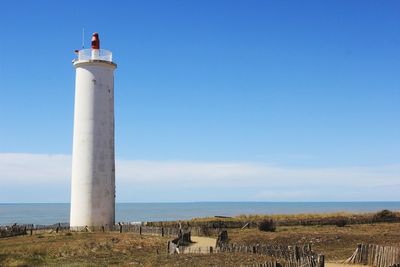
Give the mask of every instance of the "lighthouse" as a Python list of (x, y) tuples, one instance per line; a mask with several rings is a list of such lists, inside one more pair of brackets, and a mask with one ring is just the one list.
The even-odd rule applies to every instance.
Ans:
[(84, 49), (77, 51), (77, 58), (73, 60), (73, 65), (76, 71), (75, 92), (74, 120), (72, 165), (70, 223), (71, 229), (80, 229), (85, 227), (94, 228), (103, 227), (108, 228), (115, 224), (115, 162), (114, 139), (114, 72), (116, 65), (112, 60), (112, 52), (100, 48), (100, 41), (98, 33), (94, 33), (92, 37), (91, 49)]

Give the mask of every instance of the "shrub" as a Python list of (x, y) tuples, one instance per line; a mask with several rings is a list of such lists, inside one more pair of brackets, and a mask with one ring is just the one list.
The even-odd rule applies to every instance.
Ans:
[(338, 227), (342, 227), (346, 226), (348, 222), (347, 221), (347, 220), (343, 218), (341, 219), (336, 220), (335, 225)]
[(258, 223), (258, 228), (260, 231), (271, 232), (275, 232), (276, 228), (276, 223), (271, 219), (264, 219)]
[(385, 209), (378, 212), (374, 215), (374, 219), (378, 221), (388, 221), (392, 220), (396, 218), (396, 214), (389, 210)]

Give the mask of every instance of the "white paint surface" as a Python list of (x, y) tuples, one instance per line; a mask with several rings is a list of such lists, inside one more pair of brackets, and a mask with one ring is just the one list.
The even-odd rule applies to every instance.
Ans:
[(111, 62), (100, 60), (75, 60), (74, 65), (76, 73), (74, 123), (72, 169), (71, 198), (70, 227), (101, 226), (109, 226), (115, 224), (115, 168), (114, 135), (114, 72), (116, 65)]

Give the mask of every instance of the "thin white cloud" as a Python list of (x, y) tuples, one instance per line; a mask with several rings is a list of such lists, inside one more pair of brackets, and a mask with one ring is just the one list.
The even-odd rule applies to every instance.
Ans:
[(336, 185), (345, 184), (351, 186), (377, 185), (388, 183), (396, 183), (400, 176), (400, 165), (391, 165), (368, 167), (348, 167), (326, 168), (293, 168), (276, 166), (272, 166), (262, 163), (236, 162), (190, 162), (168, 161), (118, 161), (117, 166), (120, 179), (124, 181), (134, 180), (141, 183), (150, 181), (155, 182), (167, 181), (174, 182), (190, 182), (196, 184), (208, 184), (211, 182), (215, 185), (222, 184), (244, 186), (250, 185), (256, 183), (259, 185), (272, 185), (276, 186), (287, 185)]
[(57, 154), (53, 155), (45, 154), (11, 153), (0, 153), (0, 179), (4, 185), (4, 183), (25, 183), (29, 184), (52, 183), (56, 183), (61, 181), (70, 176), (71, 170), (71, 156)]
[[(375, 200), (381, 199), (386, 200), (395, 198), (395, 193), (385, 194), (385, 185), (397, 185), (400, 178), (400, 164), (377, 166), (359, 167), (305, 168), (293, 168), (256, 162), (206, 162), (172, 161), (124, 160), (117, 160), (116, 172), (117, 176), (117, 189), (123, 187), (132, 188), (137, 191), (137, 185), (143, 190), (168, 187), (170, 192), (173, 193), (174, 188), (184, 188), (195, 191), (199, 188), (204, 192), (200, 195), (192, 194), (197, 199), (176, 199), (183, 201), (197, 201), (212, 200), (207, 198), (208, 190), (218, 188), (225, 191), (223, 196), (228, 200), (235, 200), (235, 196), (243, 189), (247, 190), (246, 195), (240, 194), (241, 200), (293, 200), (300, 199), (315, 200), (322, 200), (325, 195), (338, 200), (345, 196), (347, 200), (351, 200), (351, 194), (355, 195), (359, 199), (368, 199), (368, 195), (373, 195)], [(51, 185), (60, 185), (65, 187), (69, 185), (71, 169), (71, 156), (67, 155), (26, 154), (18, 153), (0, 153), (0, 181), (4, 188), (17, 184), (21, 184), (39, 189)], [(332, 188), (345, 188), (344, 192), (336, 192), (336, 195), (332, 196)], [(130, 201), (129, 195), (118, 196), (125, 201)], [(162, 195), (158, 197), (156, 201), (162, 199)]]

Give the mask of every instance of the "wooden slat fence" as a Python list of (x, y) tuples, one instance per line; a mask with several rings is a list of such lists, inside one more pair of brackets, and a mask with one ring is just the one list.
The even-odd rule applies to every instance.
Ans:
[(218, 236), (218, 234), (224, 229), (222, 228), (218, 228), (200, 227), (189, 227), (190, 230), (193, 236)]
[(234, 252), (251, 253), (265, 255), (277, 258), (291, 259), (298, 260), (301, 258), (310, 257), (315, 257), (319, 256), (311, 250), (311, 245), (308, 244), (303, 246), (293, 246), (271, 245), (256, 244), (252, 245), (245, 245), (230, 243), (226, 243), (221, 245), (218, 249), (222, 252)]
[[(132, 232), (141, 234), (146, 235), (154, 235), (159, 236), (174, 237), (178, 236), (181, 231), (179, 227), (148, 226), (139, 224), (135, 224), (123, 223), (117, 224), (110, 226), (95, 226), (71, 227), (66, 223), (61, 223), (57, 224), (51, 225), (46, 225), (24, 224), (18, 225), (18, 227), (25, 227), (28, 231), (32, 230), (38, 232), (50, 230), (57, 231), (88, 231), (92, 232), (111, 231), (128, 232)], [(197, 227), (184, 227), (183, 231), (191, 231), (192, 235), (199, 236), (217, 236), (221, 229), (217, 228)], [(5, 226), (0, 226), (0, 228), (5, 228)]]
[(268, 261), (261, 263), (256, 263), (248, 265), (245, 266), (248, 267), (324, 267), (324, 260), (323, 256), (319, 256), (321, 257), (316, 259), (307, 257), (306, 258), (302, 258), (298, 260), (293, 260), (273, 261)]
[(119, 233), (125, 232), (130, 232), (137, 233), (141, 235), (149, 235), (167, 237), (177, 237), (181, 231), (187, 232), (187, 229), (183, 230), (173, 227), (164, 227), (148, 226), (133, 224), (118, 224), (111, 226), (99, 226), (95, 227), (91, 226), (87, 227), (70, 227), (66, 224), (42, 225), (25, 224), (21, 225), (14, 226), (15, 229), (12, 234), (12, 226), (0, 226), (0, 237), (17, 235), (17, 229), (24, 229), (25, 232), (21, 230), (19, 234), (36, 234), (45, 232), (49, 231), (58, 233), (59, 231), (66, 232), (70, 231), (93, 232), (118, 231)]
[(265, 261), (267, 262), (260, 263), (256, 263), (249, 265), (245, 265), (245, 267), (280, 267), (284, 266), (279, 262), (277, 261)]
[(0, 238), (11, 237), (21, 235), (25, 235), (27, 230), (26, 229), (25, 227), (14, 226), (12, 227), (1, 227), (0, 230)]
[(400, 267), (400, 248), (398, 247), (385, 246), (370, 244), (358, 244), (356, 250), (353, 254), (349, 259), (344, 262), (347, 263), (354, 263), (368, 265), (376, 267)]
[(177, 254), (194, 253), (200, 254), (215, 253), (248, 253), (264, 255), (280, 260), (276, 261), (259, 263), (252, 265), (248, 265), (251, 267), (265, 266), (302, 267), (324, 267), (324, 255), (319, 255), (312, 251), (310, 244), (302, 246), (293, 246), (271, 245), (256, 244), (254, 245), (245, 245), (230, 243), (224, 243), (216, 247), (202, 247), (180, 246), (175, 245), (172, 241), (167, 242), (167, 252), (170, 254), (179, 253)]
[(244, 267), (282, 267), (283, 265), (278, 261), (265, 261), (267, 262), (256, 263), (245, 265), (241, 265)]
[(184, 254), (191, 253), (198, 254), (221, 253), (255, 253), (270, 256), (280, 261), (275, 260), (259, 263), (255, 263), (250, 265), (246, 265), (246, 267), (314, 267), (324, 267), (324, 255), (318, 255), (309, 251), (303, 250), (299, 247), (295, 246), (258, 246), (260, 249), (254, 248), (257, 246), (246, 246), (231, 244), (233, 245), (227, 245), (223, 247), (200, 247), (180, 246), (178, 247), (171, 242), (169, 242), (167, 248), (168, 253), (173, 254), (173, 253)]
[(198, 254), (204, 254), (216, 253), (220, 252), (218, 251), (213, 247), (196, 247), (184, 246), (180, 246), (177, 252), (181, 254), (191, 254), (189, 253)]
[(118, 225), (118, 224), (108, 228), (104, 227), (86, 227), (70, 228), (71, 231), (89, 231), (93, 232), (100, 231), (117, 231), (121, 233), (124, 232), (130, 232), (137, 233), (141, 235), (147, 235), (167, 237), (174, 237), (178, 236), (181, 230), (178, 228), (162, 227), (148, 226), (128, 224), (124, 224)]
[(178, 236), (180, 232), (179, 228), (158, 227), (151, 226), (133, 225), (124, 225), (118, 226), (120, 225), (115, 225), (114, 230), (122, 232), (132, 232), (137, 233), (143, 235), (166, 236), (164, 237), (174, 237)]

